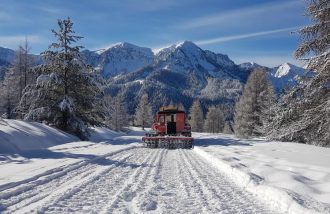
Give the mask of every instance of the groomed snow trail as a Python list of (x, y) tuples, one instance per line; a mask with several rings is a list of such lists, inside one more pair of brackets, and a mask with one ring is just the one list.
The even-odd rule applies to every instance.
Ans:
[(150, 149), (138, 147), (121, 151), (115, 154), (109, 155), (93, 161), (73, 165), (45, 176), (35, 181), (27, 182), (1, 192), (0, 197), (0, 203), (4, 213), (33, 213), (37, 212), (46, 213), (273, 213), (267, 206), (258, 201), (249, 193), (238, 187), (225, 176), (192, 150), (182, 150)]

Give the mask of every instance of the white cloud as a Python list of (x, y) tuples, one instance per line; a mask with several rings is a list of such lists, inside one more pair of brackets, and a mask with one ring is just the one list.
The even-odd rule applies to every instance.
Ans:
[(7, 48), (16, 49), (19, 45), (24, 43), (25, 41), (25, 39), (27, 39), (30, 45), (37, 44), (41, 44), (45, 43), (46, 39), (45, 38), (38, 35), (15, 35), (11, 36), (0, 36), (0, 46), (7, 47)]
[(267, 35), (274, 34), (282, 32), (293, 31), (297, 30), (301, 27), (300, 26), (296, 26), (294, 27), (277, 29), (273, 30), (256, 32), (250, 33), (242, 34), (227, 36), (220, 37), (209, 39), (196, 41), (195, 43), (198, 45), (205, 45), (212, 44), (221, 43), (229, 41), (238, 40), (255, 37)]
[(62, 15), (69, 14), (68, 10), (58, 8), (50, 7), (39, 7), (40, 10), (46, 13), (57, 15)]
[(257, 18), (258, 20), (261, 17), (268, 18), (262, 15), (276, 15), (277, 19), (286, 14), (282, 13), (288, 9), (302, 4), (301, 0), (292, 0), (285, 3), (270, 3), (258, 5), (256, 6), (243, 8), (226, 12), (219, 13), (201, 17), (187, 21), (178, 25), (177, 28), (182, 29), (193, 29), (207, 26), (211, 26), (215, 25), (216, 26), (229, 24), (233, 24), (233, 22), (240, 24), (245, 24), (250, 21)]
[(173, 0), (147, 0), (143, 1), (129, 0), (124, 0), (116, 2), (116, 6), (118, 6), (123, 9), (132, 11), (137, 12), (152, 12), (162, 10), (180, 5), (182, 0), (181, 1)]

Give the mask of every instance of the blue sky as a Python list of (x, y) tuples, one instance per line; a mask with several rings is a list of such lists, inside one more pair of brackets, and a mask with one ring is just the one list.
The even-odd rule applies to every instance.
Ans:
[(49, 0), (30, 0), (26, 1), (16, 0), (0, 0), (0, 46), (16, 49), (19, 44), (27, 37), (32, 47), (32, 53), (40, 53), (55, 39), (49, 30), (57, 27), (57, 19), (71, 17), (74, 23), (74, 27), (77, 34), (86, 37), (80, 42), (88, 49), (95, 50), (110, 46), (115, 43), (125, 41), (141, 46), (157, 49), (186, 40), (193, 41), (204, 49), (226, 54), (237, 63), (248, 61), (254, 61), (263, 65), (273, 66), (286, 62), (301, 64), (291, 56), (299, 43), (299, 35), (293, 32), (303, 26), (309, 24), (309, 20), (304, 14), (304, 0), (92, 0), (59, 0), (55, 1)]

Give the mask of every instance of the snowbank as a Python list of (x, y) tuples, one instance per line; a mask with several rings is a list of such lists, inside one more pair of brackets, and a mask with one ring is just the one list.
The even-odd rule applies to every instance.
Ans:
[[(127, 134), (115, 132), (106, 128), (94, 127), (91, 137), (92, 141), (81, 141), (76, 137), (40, 123), (15, 120), (1, 120), (0, 123), (0, 190), (10, 185), (14, 185), (31, 180), (52, 172), (57, 169), (60, 169), (69, 165), (81, 162), (91, 161), (102, 157), (102, 156), (137, 147), (140, 140), (140, 136), (125, 136)], [(138, 132), (138, 130), (132, 129), (133, 133)]]
[(195, 152), (203, 157), (220, 170), (224, 172), (236, 182), (236, 183), (282, 212), (295, 213), (330, 213), (330, 148), (325, 148), (302, 144), (277, 142), (268, 142), (262, 139), (242, 140), (238, 139), (231, 135), (219, 134), (221, 135), (209, 134), (195, 133), (196, 143)]
[(76, 137), (71, 135), (54, 128), (52, 128), (44, 124), (35, 122), (29, 122), (17, 120), (6, 120), (0, 120), (0, 153), (13, 153), (26, 150), (32, 150), (46, 148), (60, 144), (71, 142), (80, 140)]

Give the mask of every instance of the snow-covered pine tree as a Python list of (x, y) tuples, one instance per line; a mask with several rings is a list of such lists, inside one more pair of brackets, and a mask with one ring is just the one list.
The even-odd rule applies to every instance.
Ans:
[(277, 114), (272, 123), (273, 128), (269, 135), (270, 138), (288, 141), (293, 141), (310, 144), (325, 146), (330, 146), (330, 53), (329, 49), (330, 45), (330, 1), (326, 0), (310, 0), (307, 6), (307, 13), (315, 24), (299, 29), (302, 41), (295, 54), (297, 58), (302, 58), (306, 56), (307, 67), (309, 70), (316, 71), (316, 75), (312, 78), (307, 80), (282, 97), (277, 108)]
[(270, 82), (268, 79), (266, 71), (263, 69), (257, 69), (252, 72), (249, 77), (246, 84), (242, 95), (239, 100), (236, 104), (235, 109), (235, 134), (240, 137), (261, 136), (264, 132), (265, 123), (269, 113), (268, 110), (273, 104), (274, 92)]
[(125, 104), (123, 100), (123, 99), (118, 96), (111, 98), (110, 96), (106, 96), (105, 98), (106, 106), (107, 117), (106, 118), (106, 124), (111, 128), (116, 131), (122, 131), (124, 127), (128, 125), (128, 118), (129, 118)]
[(223, 131), (224, 125), (224, 118), (223, 114), (220, 109), (214, 106), (210, 106), (208, 109), (208, 110), (204, 124), (204, 130), (205, 132), (214, 133), (219, 133)]
[(202, 132), (203, 130), (204, 120), (204, 116), (201, 105), (199, 100), (195, 100), (192, 105), (190, 109), (190, 115), (191, 117), (190, 124), (192, 128), (192, 131), (197, 132)]
[(136, 110), (134, 118), (135, 124), (136, 125), (142, 126), (143, 131), (144, 129), (144, 128), (149, 126), (152, 124), (153, 120), (152, 108), (149, 102), (147, 93), (146, 95), (145, 93), (141, 98), (137, 107)]
[(97, 100), (100, 90), (93, 76), (94, 76), (90, 71), (90, 67), (83, 63), (79, 53), (82, 46), (72, 45), (83, 37), (74, 35), (73, 24), (70, 18), (62, 20), (58, 20), (59, 31), (52, 30), (57, 40), (49, 46), (48, 50), (42, 53), (45, 63), (38, 68), (41, 74), (37, 79), (36, 85), (27, 88), (20, 103), (20, 109), (28, 109), (24, 119), (31, 120), (44, 121), (65, 131), (75, 134), (82, 139), (86, 139), (89, 135), (88, 126), (100, 124), (100, 114), (95, 110), (98, 104)]

